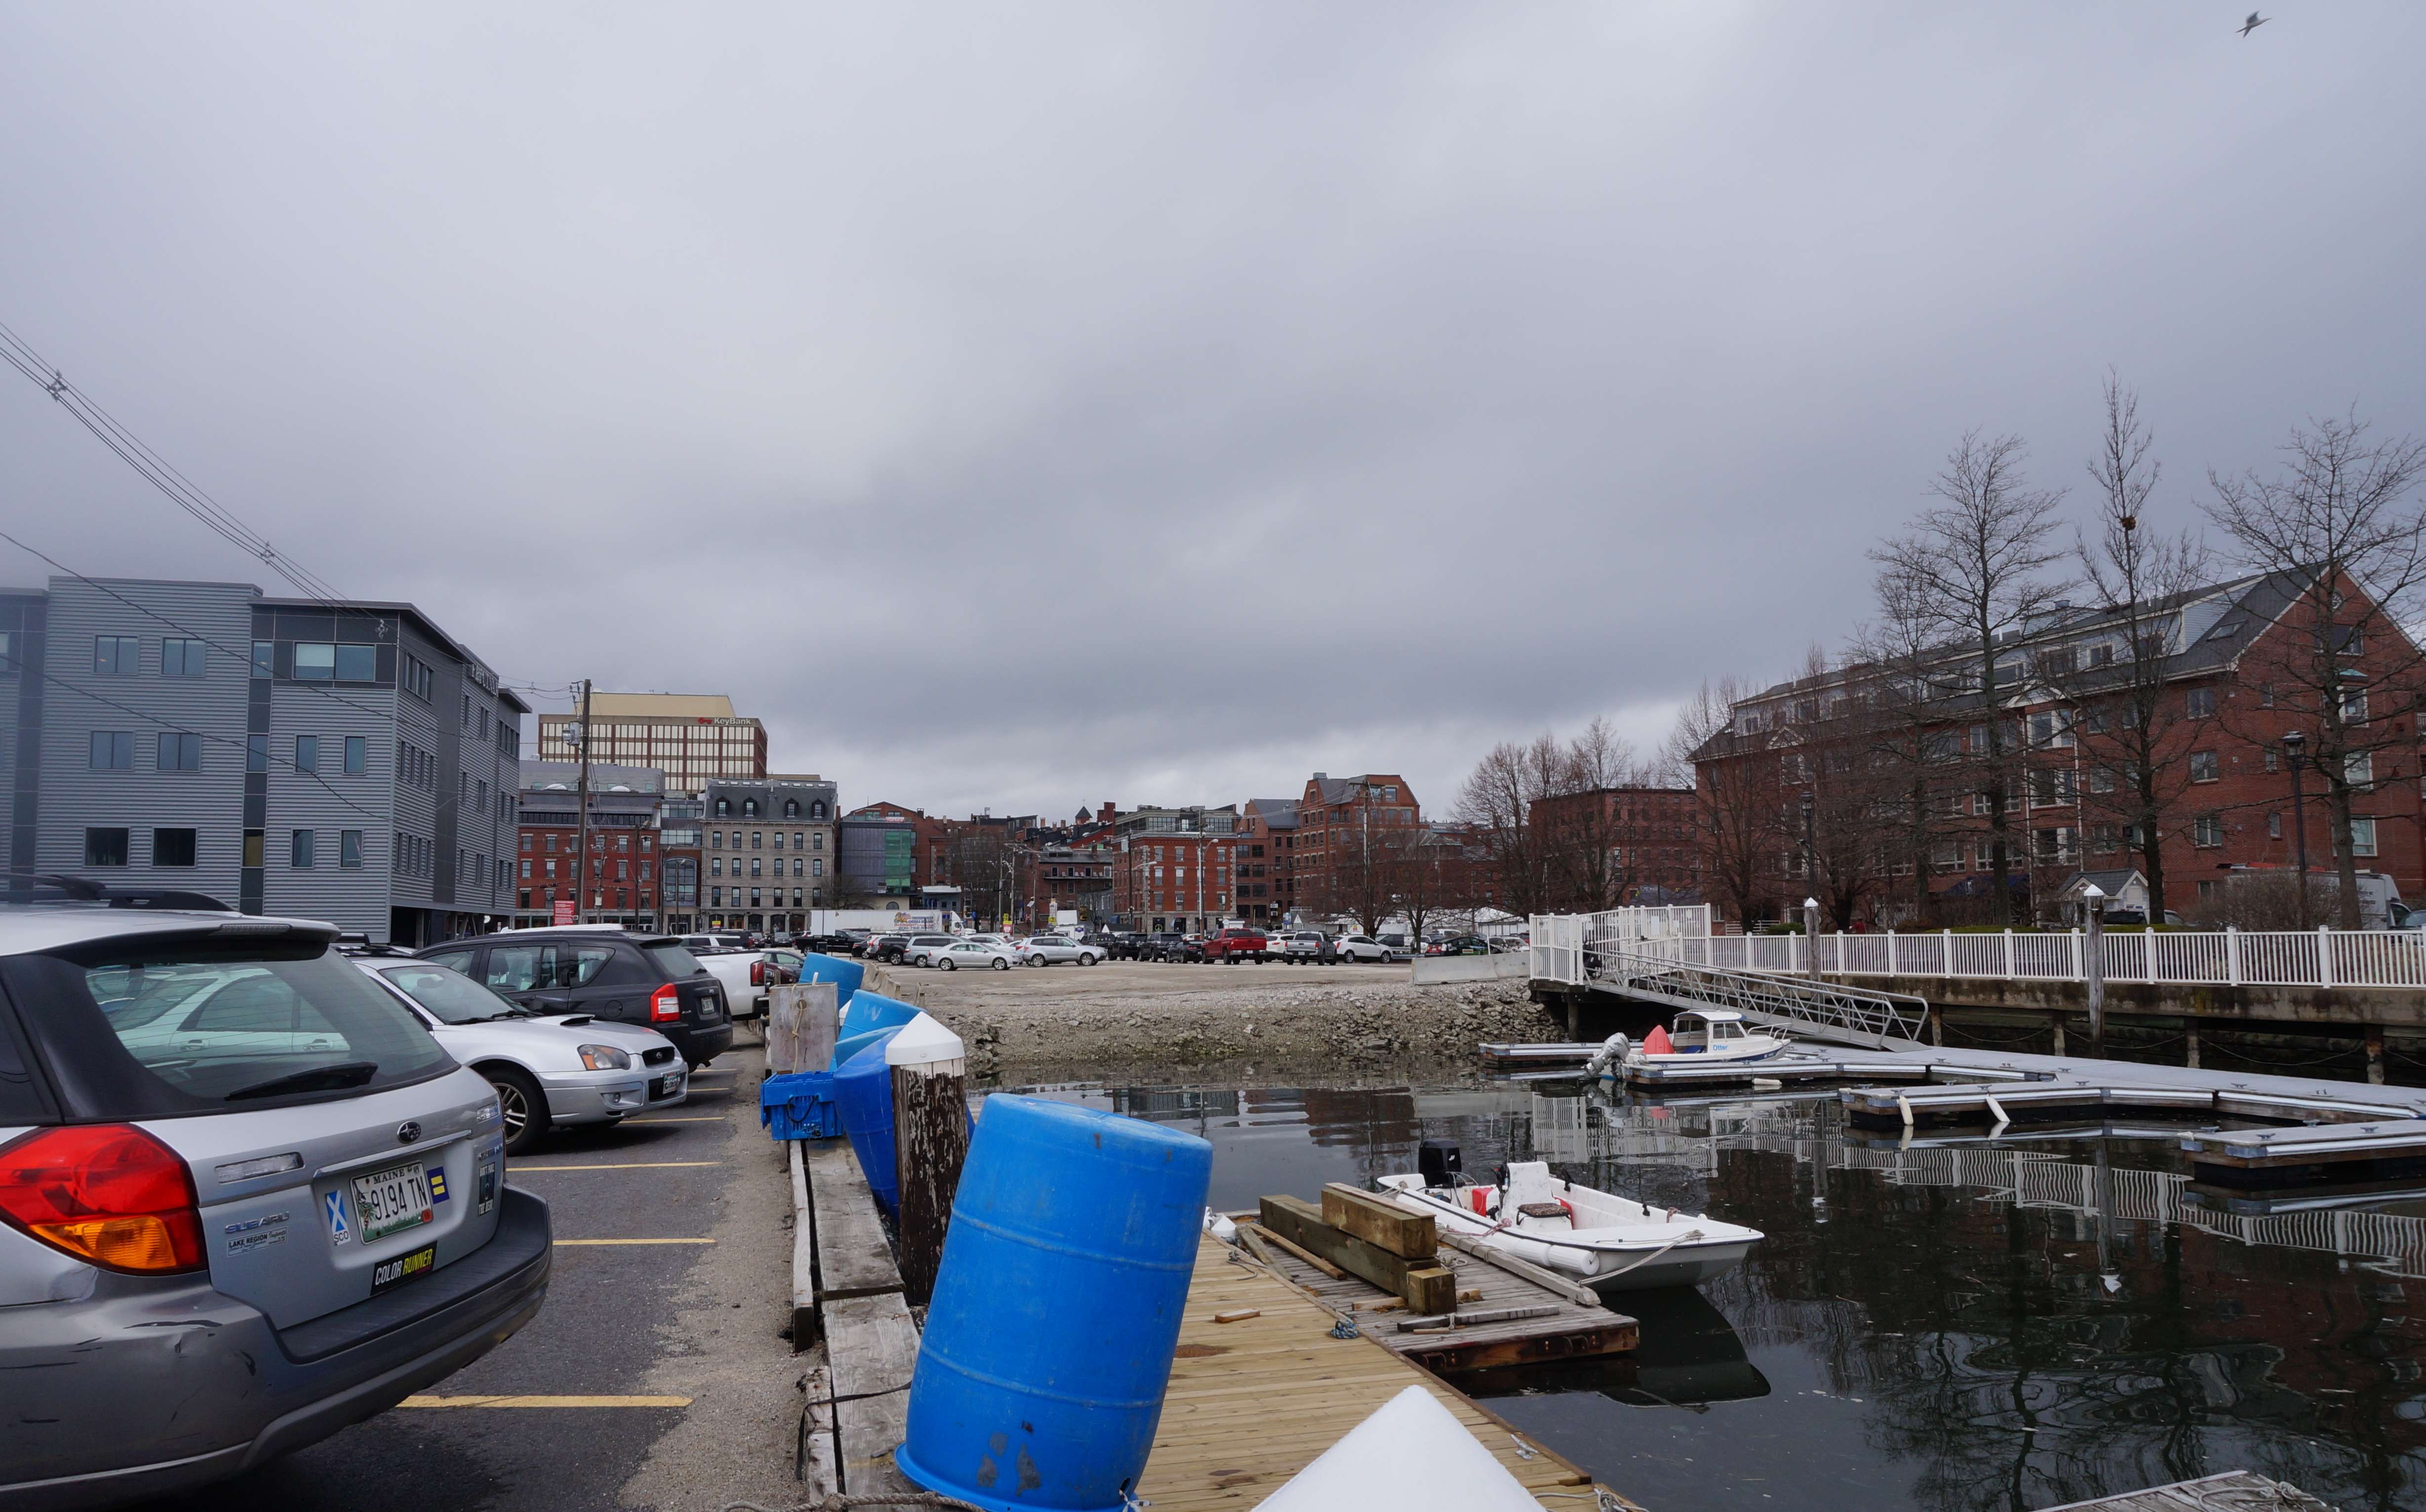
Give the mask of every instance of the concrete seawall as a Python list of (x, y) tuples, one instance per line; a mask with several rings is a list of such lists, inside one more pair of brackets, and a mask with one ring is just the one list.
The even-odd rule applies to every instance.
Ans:
[(1495, 980), (1522, 980), (1529, 978), (1529, 956), (1524, 952), (1489, 956), (1419, 957), (1412, 961), (1412, 982), (1417, 986), (1466, 983)]

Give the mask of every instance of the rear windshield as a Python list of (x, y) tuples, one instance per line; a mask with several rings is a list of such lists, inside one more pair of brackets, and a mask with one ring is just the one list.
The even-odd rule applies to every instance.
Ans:
[(528, 1016), (526, 1011), (506, 997), (451, 969), (432, 962), (380, 968), (380, 975), (413, 1000), (419, 1006), (445, 1023), (459, 1024)]
[(365, 978), (350, 962), (315, 943), (288, 954), (274, 946), (228, 947), (157, 939), (107, 941), (54, 956), (18, 956), (2, 968), (24, 1023), (41, 1047), (74, 1117), (133, 1118), (228, 1111), (353, 1096), (442, 1075), (456, 1064), (404, 1006)]
[(706, 969), (683, 944), (666, 943), (641, 947), (653, 963), (670, 979), (679, 980), (701, 973)]

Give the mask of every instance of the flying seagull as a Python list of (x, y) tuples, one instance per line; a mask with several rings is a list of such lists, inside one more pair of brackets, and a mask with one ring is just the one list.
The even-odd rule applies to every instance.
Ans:
[(2256, 11), (2252, 10), (2239, 33), (2244, 39), (2258, 26), (2265, 24), (2270, 18), (2264, 18)]

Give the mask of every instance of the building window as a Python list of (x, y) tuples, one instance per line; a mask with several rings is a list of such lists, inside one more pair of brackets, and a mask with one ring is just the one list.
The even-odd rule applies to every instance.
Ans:
[(712, 886), (709, 890), (709, 901), (711, 907), (721, 907), (723, 902), (722, 895), (723, 889), (720, 886)]
[(248, 736), (247, 747), (247, 771), (251, 772), (266, 772), (268, 767), (267, 734), (256, 733)]
[(716, 877), (721, 877), (723, 873), (723, 858), (720, 856), (710, 856), (711, 866), (710, 875)]
[(129, 829), (122, 827), (108, 828), (88, 828), (85, 832), (85, 866), (123, 866), (128, 864)]
[(813, 819), (822, 819), (827, 817), (827, 805), (821, 800), (813, 800), (810, 806), (809, 817)]
[(315, 865), (315, 831), (308, 829), (299, 829), (292, 832), (291, 841), (291, 866), (296, 869), (310, 869)]
[(784, 804), (784, 817), (787, 819), (797, 819), (800, 815), (801, 806), (796, 799), (787, 799)]
[(314, 735), (297, 735), (295, 739), (294, 764), (299, 773), (317, 773), (317, 737)]
[(251, 643), (251, 675), (256, 678), (268, 678), (274, 675), (274, 642), (267, 640), (256, 640)]
[(2280, 812), (2271, 812), (2267, 817), (2267, 831), (2270, 839), (2279, 840), (2282, 835), (2282, 815)]
[(2371, 751), (2360, 751), (2346, 756), (2344, 763), (2344, 780), (2351, 787), (2365, 788), (2373, 783), (2372, 756)]
[(139, 639), (134, 636), (100, 635), (95, 637), (93, 669), (97, 675), (133, 676), (138, 669)]
[(729, 817), (731, 811), (730, 800), (720, 797), (715, 801), (714, 815), (720, 818)]
[(2191, 780), (2194, 782), (2210, 782), (2220, 780), (2220, 766), (2218, 755), (2215, 751), (2194, 751), (2190, 754), (2189, 763)]
[(2186, 712), (2190, 718), (2205, 718), (2213, 716), (2215, 710), (2215, 692), (2212, 686), (2202, 686), (2189, 689), (2186, 695)]
[(204, 672), (203, 642), (196, 638), (173, 637), (162, 640), (162, 675), (171, 677), (200, 678)]
[(750, 875), (754, 877), (763, 876), (762, 869), (761, 858), (754, 856), (751, 858), (751, 866)]
[(132, 732), (93, 731), (89, 733), (89, 761), (91, 770), (131, 770), (133, 765), (134, 735)]
[(821, 831), (814, 834), (812, 838), (814, 849), (820, 851), (823, 849), (824, 835)]
[(2358, 724), (2368, 722), (2369, 716), (2368, 694), (2363, 690), (2345, 695), (2341, 706), (2341, 717), (2346, 723)]
[(2262, 760), (2264, 772), (2273, 773), (2279, 770), (2279, 759), (2277, 748), (2271, 742), (2262, 747)]
[(341, 829), (340, 868), (360, 868), (363, 863), (363, 829)]
[(531, 861), (527, 859), (521, 861), (520, 875), (522, 879), (528, 879), (532, 877)]
[(810, 876), (820, 877), (824, 876), (823, 858), (812, 858)]
[(2221, 846), (2224, 842), (2224, 824), (2219, 814), (2204, 814), (2196, 817), (2193, 823), (2193, 843), (2196, 847), (2207, 848)]
[(163, 732), (156, 736), (155, 766), (162, 771), (201, 771), (202, 740), (200, 733)]
[(2260, 708), (2272, 708), (2275, 706), (2275, 692), (2274, 685), (2271, 681), (2260, 684), (2258, 690), (2258, 700)]
[(2353, 857), (2371, 858), (2377, 855), (2376, 821), (2372, 818), (2353, 817), (2351, 824)]
[(334, 679), (337, 649), (333, 643), (311, 643), (298, 642), (292, 646), (292, 678), (300, 681), (329, 681)]
[(152, 864), (157, 867), (194, 867), (197, 863), (197, 830), (189, 828), (162, 828), (154, 829)]
[(248, 829), (243, 832), (241, 857), (241, 864), (244, 868), (259, 870), (264, 866), (265, 847), (264, 831), (256, 829)]
[(366, 736), (348, 736), (344, 738), (343, 758), (343, 769), (346, 775), (363, 775), (366, 772), (367, 748)]
[(744, 799), (743, 806), (743, 817), (754, 819), (759, 816), (759, 806), (756, 799)]

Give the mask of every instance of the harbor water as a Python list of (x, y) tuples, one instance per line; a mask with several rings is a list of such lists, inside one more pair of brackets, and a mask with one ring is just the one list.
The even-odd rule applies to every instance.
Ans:
[(1473, 1180), (1508, 1159), (1545, 1159), (1576, 1182), (1761, 1228), (1769, 1238), (1739, 1271), (1695, 1290), (1625, 1294), (1613, 1304), (1642, 1321), (1635, 1356), (1461, 1377), (1460, 1387), (1654, 1512), (1713, 1512), (1774, 1504), (1819, 1512), (2021, 1512), (2243, 1467), (2295, 1484), (2349, 1512), (2415, 1512), (2426, 1500), (2426, 1191), (2320, 1207), (2212, 1197), (2192, 1186), (2168, 1130), (2039, 1132), (2017, 1141), (1884, 1139), (1845, 1127), (1833, 1096), (1654, 1102), (1577, 1094), (1569, 1084), (1504, 1083), (1478, 1088), (1026, 1088), (1185, 1129), (1215, 1146), (1210, 1202), (1221, 1210), (1414, 1168), (1419, 1139), (1456, 1140)]

